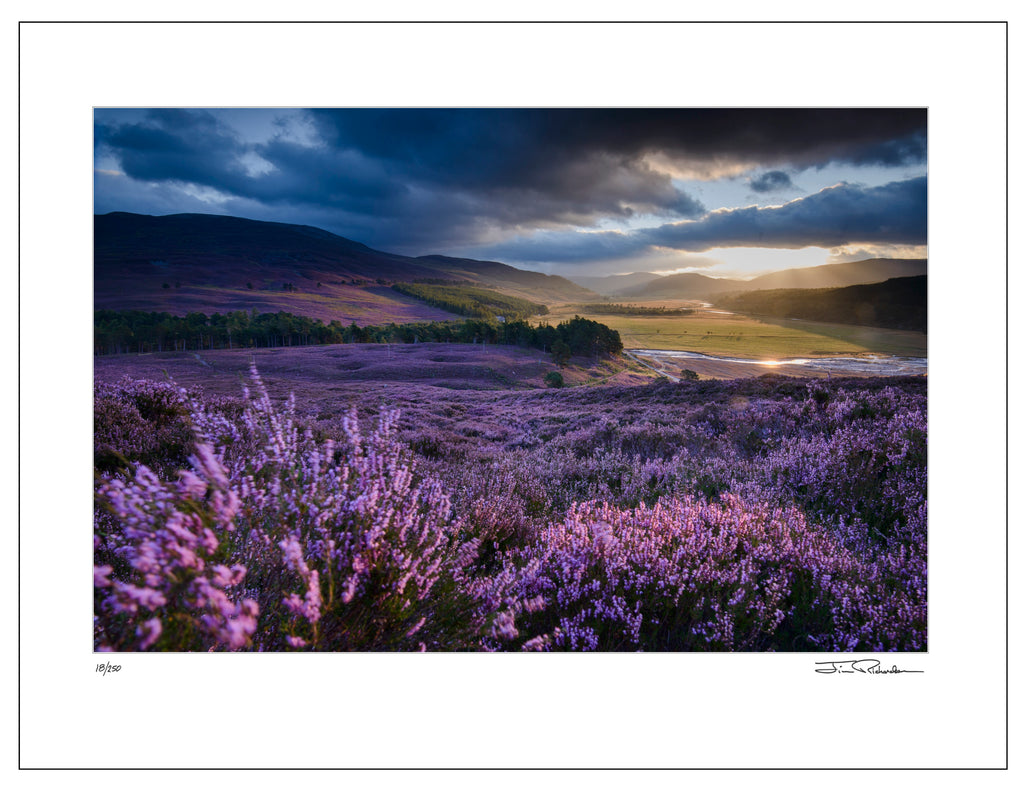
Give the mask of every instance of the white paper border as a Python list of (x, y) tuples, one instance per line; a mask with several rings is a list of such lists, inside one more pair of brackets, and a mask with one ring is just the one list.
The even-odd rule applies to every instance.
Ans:
[[(1005, 291), (1005, 30), (985, 25), (757, 25), (498, 26), (484, 25), (241, 26), (26, 25), (21, 27), (21, 276), (20, 763), (22, 767), (317, 767), (983, 767), (1003, 765), (1005, 751), (1005, 423), (1004, 295)], [(845, 680), (814, 675), (811, 656), (140, 656), (124, 655), (119, 676), (97, 679), (91, 650), (90, 573), (92, 107), (96, 106), (927, 106), (929, 110), (931, 323), (930, 344), (930, 652), (900, 657), (900, 664), (926, 670), (925, 675)], [(963, 292), (965, 273), (987, 290), (984, 298)]]

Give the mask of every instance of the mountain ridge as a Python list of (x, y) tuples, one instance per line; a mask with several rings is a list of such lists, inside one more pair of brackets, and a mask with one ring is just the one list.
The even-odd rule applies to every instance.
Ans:
[(454, 318), (445, 311), (417, 309), (419, 303), (388, 288), (392, 283), (422, 280), (465, 281), (536, 301), (592, 299), (597, 295), (561, 277), (517, 269), (506, 264), (437, 256), (415, 258), (381, 251), (313, 226), (253, 220), (225, 215), (193, 214), (153, 215), (116, 212), (94, 216), (94, 306), (99, 308), (211, 313), (242, 309), (281, 310), (319, 318), (373, 322)]
[(774, 289), (804, 289), (833, 288), (882, 282), (897, 277), (911, 277), (927, 274), (927, 259), (874, 258), (810, 267), (781, 270), (746, 280), (715, 278), (697, 273), (685, 273), (664, 276), (638, 287), (621, 291), (616, 296), (648, 299), (669, 298), (684, 299), (709, 298), (717, 294)]

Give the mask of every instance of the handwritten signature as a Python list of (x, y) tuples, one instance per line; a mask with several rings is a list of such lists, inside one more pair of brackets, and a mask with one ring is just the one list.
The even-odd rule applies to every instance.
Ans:
[(857, 659), (851, 660), (816, 662), (815, 672), (825, 674), (852, 674), (856, 673), (877, 674), (923, 673), (925, 671), (900, 669), (894, 664), (888, 668), (883, 668), (880, 660), (872, 659)]

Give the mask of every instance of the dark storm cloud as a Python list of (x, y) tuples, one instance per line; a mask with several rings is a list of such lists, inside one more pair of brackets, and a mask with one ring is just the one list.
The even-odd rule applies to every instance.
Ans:
[(794, 186), (789, 176), (784, 171), (769, 171), (750, 179), (749, 184), (754, 191), (761, 193), (765, 193), (774, 192), (787, 189), (793, 189)]
[(881, 140), (873, 144), (866, 145), (850, 155), (847, 161), (855, 165), (879, 165), (892, 167), (926, 162), (927, 140), (924, 130), (918, 130), (906, 136), (889, 140)]
[(234, 192), (244, 186), (244, 168), (238, 158), (248, 152), (232, 130), (222, 125), (209, 112), (178, 110), (150, 110), (142, 122), (115, 124), (96, 123), (94, 132), (96, 147), (101, 152), (109, 152), (115, 156), (125, 174), (139, 181), (190, 183)]
[(377, 110), (312, 110), (314, 121), (326, 139), (337, 145), (350, 145), (384, 159), (406, 162), (437, 177), (459, 180), (530, 179), (539, 171), (555, 171), (561, 158), (596, 152), (628, 159), (650, 152), (689, 157), (787, 162), (809, 166), (833, 161), (866, 164), (906, 164), (923, 162), (927, 111), (921, 109), (648, 109), (418, 110), (385, 109)]
[(752, 207), (712, 212), (697, 221), (674, 223), (629, 232), (577, 233), (562, 232), (540, 233), (483, 251), (517, 261), (532, 262), (572, 262), (625, 257), (642, 253), (656, 247), (695, 252), (725, 247), (762, 247), (795, 249), (809, 246), (836, 247), (854, 243), (877, 244), (923, 245), (927, 237), (927, 179), (922, 177), (871, 188), (840, 184), (778, 207)]
[[(402, 181), (389, 179), (377, 164), (351, 151), (330, 151), (321, 147), (304, 146), (278, 139), (259, 145), (244, 142), (236, 133), (205, 111), (159, 110), (149, 112), (142, 122), (116, 125), (96, 124), (97, 148), (115, 156), (125, 174), (138, 181), (184, 183), (211, 188), (231, 197), (256, 200), (268, 204), (296, 204), (327, 205), (345, 209), (378, 210), (383, 203), (395, 201), (406, 189)], [(252, 173), (246, 163), (258, 157), (274, 168), (268, 172)]]
[(330, 151), (356, 151), (380, 164), (388, 173), (436, 194), (440, 201), (448, 201), (453, 194), (499, 226), (508, 228), (528, 224), (588, 224), (604, 216), (626, 218), (642, 213), (696, 217), (706, 209), (697, 200), (674, 187), (668, 174), (654, 169), (644, 159), (644, 147), (616, 148), (601, 144), (581, 145), (580, 135), (565, 127), (574, 113), (533, 110), (368, 110), (351, 111), (311, 110), (311, 120)]
[[(153, 110), (138, 119), (97, 110), (96, 154), (116, 162), (128, 178), (151, 185), (195, 185), (218, 191), (224, 207), (232, 202), (275, 209), (281, 216), (303, 212), (336, 217), (328, 228), (352, 237), (371, 226), (378, 229), (372, 243), (408, 251), (416, 244), (426, 253), (443, 243), (456, 246), (479, 243), (498, 234), (543, 228), (592, 227), (604, 218), (626, 219), (642, 215), (691, 220), (705, 215), (703, 203), (675, 186), (669, 173), (652, 159), (717, 166), (809, 168), (834, 163), (901, 165), (925, 161), (925, 110), (774, 110), (361, 109), (304, 111), (303, 117), (314, 134), (305, 140), (289, 136), (285, 122), (278, 137), (257, 142), (244, 136), (213, 110)], [(750, 183), (767, 185), (776, 169)]]
[[(561, 207), (568, 222), (592, 215), (628, 217), (639, 210), (695, 218), (703, 208), (697, 200), (673, 187), (667, 173), (652, 169), (646, 157), (656, 155), (685, 162), (733, 164), (789, 165), (796, 168), (821, 167), (831, 163), (894, 165), (920, 164), (925, 158), (926, 111), (920, 110), (801, 110), (469, 109), (310, 110), (310, 116), (321, 137), (333, 148), (358, 150), (416, 181), (450, 189), (461, 189), (526, 207), (540, 195)], [(527, 210), (521, 219), (531, 219)]]
[(699, 216), (705, 209), (700, 203), (672, 185), (669, 175), (652, 169), (638, 153), (607, 152), (599, 147), (574, 152), (571, 141), (543, 143), (535, 130), (536, 118), (520, 124), (518, 113), (506, 116), (508, 123), (471, 111), (347, 111), (341, 114), (314, 112), (309, 115), (320, 137), (319, 144), (298, 143), (282, 135), (262, 143), (248, 143), (207, 111), (151, 111), (135, 122), (96, 123), (97, 153), (111, 156), (129, 178), (150, 183), (193, 184), (213, 189), (225, 196), (280, 207), (330, 208), (371, 217), (381, 223), (399, 219), (392, 244), (409, 244), (442, 227), (463, 229), (471, 240), (484, 238), (490, 229), (588, 224), (607, 216), (627, 218), (642, 212), (681, 217)]

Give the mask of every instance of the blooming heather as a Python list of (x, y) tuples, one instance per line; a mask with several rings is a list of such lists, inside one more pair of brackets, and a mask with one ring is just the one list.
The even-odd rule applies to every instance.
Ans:
[(409, 650), (882, 651), (927, 649), (927, 429), (924, 384), (916, 380), (753, 380), (487, 393), (389, 389), (387, 409), (376, 394), (306, 416), (295, 398), (274, 401), (254, 367), (240, 401), (129, 379), (96, 388), (97, 495), (94, 577), (97, 650)]

